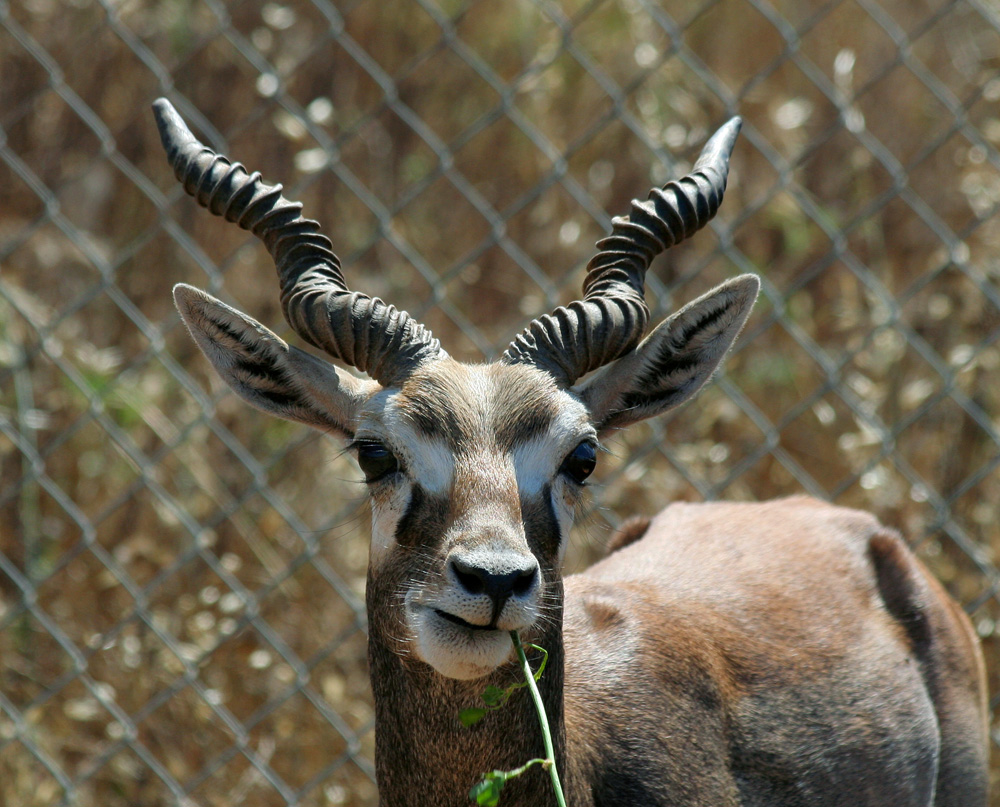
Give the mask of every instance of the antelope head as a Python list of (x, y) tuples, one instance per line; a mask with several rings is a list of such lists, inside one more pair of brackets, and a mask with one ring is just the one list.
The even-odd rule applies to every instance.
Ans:
[(180, 284), (173, 290), (177, 307), (200, 349), (240, 398), (263, 411), (340, 435), (348, 441), (366, 478), (373, 510), (368, 597), (370, 622), (406, 663), (415, 659), (451, 679), (471, 679), (486, 675), (508, 660), (512, 646), (506, 632), (517, 628), (529, 637), (557, 619), (562, 595), (561, 566), (576, 503), (597, 460), (600, 439), (608, 432), (662, 412), (690, 399), (712, 375), (744, 324), (759, 290), (757, 277), (745, 274), (721, 285), (664, 320), (643, 339), (650, 315), (644, 301), (644, 276), (654, 256), (704, 226), (719, 209), (740, 121), (733, 118), (710, 139), (690, 175), (653, 191), (614, 224), (588, 268), (583, 298), (531, 322), (496, 363), (472, 365), (455, 362), (423, 326), (392, 306), (348, 288), (330, 243), (281, 191), (199, 143), (166, 99), (153, 104), (161, 137), (176, 176), (201, 205), (259, 236), (276, 262), (284, 316), (302, 339), (369, 376), (364, 379), (288, 344), (255, 320), (195, 288)]

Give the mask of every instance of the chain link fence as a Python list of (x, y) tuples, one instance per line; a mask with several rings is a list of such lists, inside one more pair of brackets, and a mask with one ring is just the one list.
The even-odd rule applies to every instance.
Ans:
[(286, 185), (330, 234), (355, 286), (413, 312), (462, 360), (495, 357), (528, 319), (576, 296), (594, 243), (634, 196), (686, 170), (707, 135), (732, 113), (745, 117), (726, 202), (712, 226), (653, 265), (647, 294), (655, 319), (736, 272), (760, 273), (763, 297), (724, 374), (689, 407), (616, 437), (572, 543), (570, 567), (578, 570), (600, 555), (617, 521), (678, 499), (765, 498), (802, 491), (873, 511), (900, 530), (969, 612), (984, 643), (993, 692), (1000, 692), (1000, 588), (1000, 8), (986, 0), (519, 0), (0, 0), (0, 802), (12, 805), (375, 805), (363, 602), (368, 526), (360, 475), (334, 441), (256, 414), (226, 391), (191, 344), (170, 304), (170, 286), (181, 281), (209, 289), (284, 334), (272, 268), (252, 238), (197, 208), (176, 185), (161, 152), (148, 104), (165, 93), (207, 143)]

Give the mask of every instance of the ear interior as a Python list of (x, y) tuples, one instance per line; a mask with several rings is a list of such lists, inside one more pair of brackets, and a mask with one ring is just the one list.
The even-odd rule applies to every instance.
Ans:
[(223, 379), (244, 401), (267, 413), (325, 430), (332, 430), (345, 437), (352, 437), (357, 413), (363, 402), (378, 386), (373, 382), (365, 382), (297, 348), (291, 347), (262, 324), (202, 291), (180, 283), (174, 290), (174, 299), (182, 318), (196, 343)]
[(712, 376), (745, 324), (759, 291), (759, 279), (754, 275), (742, 275), (723, 284), (685, 306), (654, 329), (632, 353), (609, 365), (582, 386), (579, 391), (590, 408), (598, 432), (624, 426), (666, 411), (690, 399)]

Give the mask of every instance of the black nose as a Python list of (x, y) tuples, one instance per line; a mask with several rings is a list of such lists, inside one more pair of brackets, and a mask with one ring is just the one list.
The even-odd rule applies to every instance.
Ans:
[(506, 558), (497, 558), (487, 565), (495, 568), (487, 568), (480, 557), (476, 563), (456, 555), (450, 562), (455, 577), (464, 590), (473, 595), (486, 594), (494, 603), (494, 622), (507, 600), (512, 596), (523, 596), (531, 592), (536, 583), (538, 572), (538, 564), (534, 557), (517, 557), (513, 564)]

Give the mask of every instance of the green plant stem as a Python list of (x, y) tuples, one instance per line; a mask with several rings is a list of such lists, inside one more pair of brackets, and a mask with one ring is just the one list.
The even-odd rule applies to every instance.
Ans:
[(550, 730), (544, 705), (537, 687), (533, 673), (527, 659), (517, 630), (509, 632), (511, 637), (535, 706), (537, 711), (542, 732), (547, 759), (549, 772), (557, 803), (561, 807), (567, 807), (558, 774)]
[(521, 775), (533, 766), (537, 764), (540, 765), (544, 768), (548, 767), (549, 760), (540, 758), (536, 758), (529, 761), (519, 768), (506, 772), (507, 776), (510, 778), (514, 778)]

